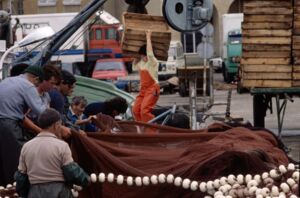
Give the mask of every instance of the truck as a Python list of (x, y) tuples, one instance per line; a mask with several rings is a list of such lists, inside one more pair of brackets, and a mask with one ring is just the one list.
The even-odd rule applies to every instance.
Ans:
[(243, 20), (243, 16), (242, 12), (237, 14), (225, 14), (222, 16), (223, 28), (223, 57), (222, 70), (224, 81), (224, 82), (229, 83), (233, 81), (236, 77), (238, 73), (238, 69), (242, 52), (242, 43), (241, 24)]
[[(90, 76), (94, 66), (98, 59), (109, 58), (119, 58), (123, 60), (126, 65), (127, 70), (131, 73), (131, 66), (132, 58), (130, 57), (123, 56), (120, 44), (122, 28), (120, 22), (115, 18), (105, 11), (101, 11), (99, 15), (101, 20), (95, 22), (88, 21), (75, 32), (65, 44), (61, 46), (59, 50), (51, 57), (51, 61), (66, 65), (74, 65), (80, 69), (85, 76)], [(34, 30), (41, 27), (50, 26), (56, 33), (64, 27), (78, 14), (76, 13), (56, 13), (54, 14), (22, 15), (18, 15), (12, 16), (12, 28), (15, 28), (15, 34), (16, 42)], [(23, 54), (21, 51), (19, 55)]]
[(177, 68), (185, 66), (184, 65), (184, 58), (183, 47), (181, 41), (180, 41), (175, 40), (170, 42), (170, 46), (168, 52), (168, 57), (167, 61), (159, 61), (159, 70), (158, 74), (159, 76), (159, 80), (166, 80), (174, 76), (176, 76), (177, 70)]

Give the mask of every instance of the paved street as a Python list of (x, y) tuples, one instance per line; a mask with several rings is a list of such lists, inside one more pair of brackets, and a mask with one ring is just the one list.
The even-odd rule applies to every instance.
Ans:
[[(291, 150), (290, 155), (295, 159), (299, 161), (300, 159), (300, 98), (295, 98), (294, 103), (289, 102), (287, 106), (285, 119), (284, 120), (282, 136), (283, 134), (283, 141)], [(252, 96), (248, 93), (238, 94), (235, 89), (232, 93), (231, 110), (231, 115), (234, 117), (240, 117), (253, 123), (253, 117)], [(181, 98), (177, 92), (177, 94), (167, 95), (161, 95), (159, 100), (158, 105), (165, 106), (169, 106), (175, 103), (179, 106), (189, 106), (189, 97)], [(266, 127), (277, 135), (277, 117), (274, 109), (272, 115), (268, 110), (265, 122)], [(214, 103), (218, 104), (222, 103), (226, 103), (227, 99), (227, 90), (214, 90)], [(226, 105), (214, 105), (208, 112), (213, 114), (216, 113), (225, 113)], [(215, 82), (219, 84), (222, 83), (223, 85), (221, 74), (215, 74)], [(198, 107), (200, 110), (203, 103), (203, 98), (198, 97), (197, 103), (198, 101)], [(215, 121), (209, 117), (206, 124), (200, 125), (204, 127)], [(275, 105), (272, 107), (275, 108)]]

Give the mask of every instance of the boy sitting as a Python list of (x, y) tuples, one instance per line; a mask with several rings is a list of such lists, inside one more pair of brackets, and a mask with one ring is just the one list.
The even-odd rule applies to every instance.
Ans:
[(95, 125), (92, 124), (92, 120), (98, 118), (94, 115), (91, 115), (88, 117), (85, 115), (83, 113), (87, 104), (87, 101), (84, 96), (76, 96), (72, 98), (71, 104), (67, 113), (67, 118), (74, 124), (79, 126), (81, 130), (87, 131), (90, 132), (95, 132), (96, 130), (96, 129)]

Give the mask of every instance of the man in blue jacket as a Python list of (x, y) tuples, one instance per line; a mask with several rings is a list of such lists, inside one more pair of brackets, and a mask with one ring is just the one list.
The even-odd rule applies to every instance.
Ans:
[(38, 115), (47, 108), (44, 106), (36, 88), (43, 79), (44, 75), (41, 67), (29, 66), (21, 75), (4, 79), (0, 84), (0, 186), (4, 186), (9, 183), (13, 183), (13, 177), (14, 173), (17, 169), (20, 152), (21, 148), (25, 141), (23, 134), (22, 125), (24, 117), (24, 113), (30, 108), (34, 113)]

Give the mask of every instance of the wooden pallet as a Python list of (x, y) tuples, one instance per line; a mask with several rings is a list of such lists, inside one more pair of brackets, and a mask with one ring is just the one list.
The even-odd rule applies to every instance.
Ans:
[(294, 19), (293, 24), (294, 22), (293, 33), (293, 42), (292, 47), (293, 65), (293, 73), (292, 80), (293, 78), (292, 86), (299, 87), (300, 85), (300, 1), (298, 0), (294, 0)]
[(141, 14), (129, 13), (123, 13), (123, 19), (124, 31), (122, 39), (122, 47), (123, 53), (135, 57), (139, 57), (138, 52), (141, 46), (146, 45), (146, 39), (145, 30), (152, 30), (152, 37), (151, 37), (153, 49), (155, 55), (158, 60), (162, 60), (166, 61), (168, 57), (168, 51), (171, 39), (171, 31), (164, 18), (160, 16), (154, 16)]
[(244, 20), (242, 24), (242, 34), (243, 40), (242, 51), (241, 68), (242, 86), (250, 88), (255, 87), (292, 87), (292, 74), (293, 70), (291, 53), (292, 54), (293, 12), (293, 5), (292, 0), (246, 0), (244, 3)]

